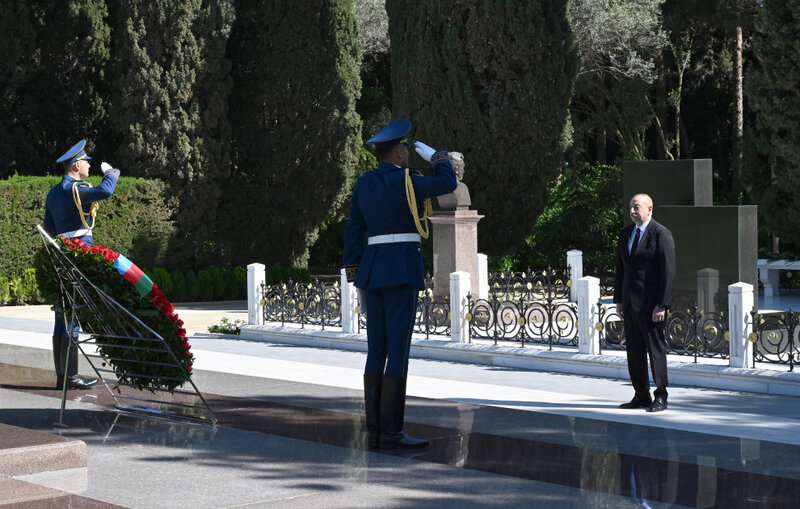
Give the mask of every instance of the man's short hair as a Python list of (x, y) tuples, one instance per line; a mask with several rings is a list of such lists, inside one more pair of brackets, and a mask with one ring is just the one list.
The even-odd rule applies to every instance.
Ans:
[(392, 152), (399, 144), (388, 146), (375, 146), (375, 154), (379, 161), (384, 161), (390, 158)]

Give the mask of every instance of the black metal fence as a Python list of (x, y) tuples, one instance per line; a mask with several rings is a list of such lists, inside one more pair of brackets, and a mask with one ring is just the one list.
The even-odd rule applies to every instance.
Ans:
[[(729, 358), (729, 345), (728, 322), (725, 312), (715, 313), (705, 313), (694, 306), (684, 311), (669, 311), (665, 326), (665, 336), (668, 354), (693, 356), (696, 362), (698, 357), (708, 357)], [(598, 302), (599, 315), (596, 326), (600, 336), (600, 349), (624, 350), (626, 342), (624, 323), (617, 312), (615, 305), (605, 305), (602, 300)]]
[[(288, 323), (298, 324), (303, 328), (307, 325), (320, 326), (323, 330), (327, 327), (342, 327), (341, 288), (338, 279), (315, 277), (311, 283), (296, 283), (292, 281), (271, 285), (263, 284), (261, 289), (264, 321), (284, 325)], [(450, 335), (450, 312), (449, 299), (445, 297), (434, 297), (432, 290), (432, 279), (429, 274), (425, 280), (427, 289), (419, 293), (416, 322), (414, 332), (424, 334), (428, 337), (432, 335)], [(363, 309), (358, 308), (358, 331), (366, 330), (366, 315)]]
[(469, 324), (469, 339), (493, 339), (495, 346), (500, 340), (518, 342), (524, 347), (526, 343), (547, 344), (551, 350), (553, 345), (568, 346), (578, 346), (578, 333), (577, 306), (568, 300), (570, 291), (569, 269), (549, 269), (540, 272), (500, 273), (489, 275), (489, 299), (475, 299), (469, 294), (466, 318)]
[(523, 272), (497, 272), (488, 274), (489, 296), (517, 302), (543, 301), (569, 298), (571, 285), (569, 267), (561, 269), (549, 269), (541, 271), (533, 271), (529, 269)]
[[(569, 269), (549, 269), (537, 272), (493, 273), (489, 276), (490, 295), (488, 299), (477, 299), (470, 295), (465, 308), (454, 312), (464, 313), (469, 325), (469, 340), (478, 339), (517, 343), (523, 347), (529, 343), (553, 346), (577, 347), (579, 327), (576, 304), (568, 301), (570, 292)], [(341, 327), (341, 290), (339, 281), (316, 278), (312, 283), (290, 283), (262, 286), (264, 322), (290, 323), (323, 327)], [(725, 313), (704, 313), (695, 306), (682, 311), (674, 310), (668, 314), (665, 331), (668, 353), (695, 357), (729, 358), (728, 320)], [(757, 315), (755, 360), (793, 365), (797, 362), (798, 345), (798, 316), (790, 311), (783, 315)], [(426, 290), (419, 292), (414, 333), (449, 336), (451, 332), (451, 306), (448, 297), (434, 297), (432, 279), (429, 274), (426, 278)], [(597, 322), (584, 325), (596, 327), (599, 332), (601, 350), (624, 350), (626, 343), (624, 324), (617, 313), (615, 305), (604, 304), (601, 296)], [(358, 309), (358, 332), (366, 331), (367, 318), (363, 310)]]
[(322, 327), (341, 326), (341, 289), (338, 281), (327, 281), (315, 278), (312, 283), (296, 283), (291, 281), (272, 285), (262, 284), (262, 296), (263, 316), (265, 322), (280, 322), (282, 326), (288, 323), (300, 324), (301, 328), (308, 324)]
[(615, 268), (611, 268), (599, 265), (593, 271), (589, 270), (584, 276), (592, 276), (599, 279), (601, 297), (609, 297), (613, 296), (615, 279)]
[(791, 372), (798, 359), (800, 352), (800, 343), (798, 323), (798, 315), (790, 309), (785, 312), (759, 314), (757, 309), (753, 309), (751, 315), (754, 326), (749, 338), (754, 344), (753, 353), (753, 368), (756, 362), (763, 362), (788, 365)]

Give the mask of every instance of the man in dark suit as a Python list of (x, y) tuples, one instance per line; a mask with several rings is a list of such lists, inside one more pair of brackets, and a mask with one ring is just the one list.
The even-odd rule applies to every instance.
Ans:
[[(369, 447), (394, 448), (416, 448), (426, 446), (428, 442), (410, 437), (403, 432), (407, 369), (411, 337), (416, 314), (418, 292), (425, 288), (421, 240), (428, 233), (419, 222), (425, 199), (452, 192), (458, 185), (447, 151), (437, 151), (419, 142), (412, 144), (406, 138), (411, 126), (409, 120), (401, 119), (390, 123), (367, 142), (375, 144), (380, 167), (358, 178), (352, 196), (348, 222), (344, 232), (343, 260), (348, 280), (360, 290), (361, 305), (366, 309), (367, 321), (368, 351), (364, 375), (365, 405)], [(416, 170), (407, 169), (410, 146), (433, 165), (434, 177), (425, 177)]]
[[(652, 219), (653, 201), (647, 194), (637, 194), (630, 200), (630, 216), (634, 223), (622, 229), (618, 242), (614, 298), (618, 313), (624, 322), (628, 368), (635, 395), (631, 401), (620, 405), (624, 410), (647, 407), (650, 412), (664, 411), (667, 407), (667, 388), (666, 345), (664, 334), (666, 313), (670, 305), (676, 265), (674, 241), (671, 232), (665, 227)], [(656, 386), (654, 393), (655, 401), (651, 400), (647, 361), (648, 353), (654, 382)]]

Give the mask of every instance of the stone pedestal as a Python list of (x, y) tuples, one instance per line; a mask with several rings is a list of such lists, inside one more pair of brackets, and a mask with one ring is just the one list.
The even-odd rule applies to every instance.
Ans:
[(485, 216), (478, 214), (476, 210), (446, 210), (435, 212), (430, 218), (432, 225), (433, 249), (434, 287), (434, 296), (450, 296), (450, 274), (457, 271), (468, 272), (471, 277), (471, 294), (475, 296), (479, 295), (479, 289), (477, 239), (477, 225), (479, 220)]

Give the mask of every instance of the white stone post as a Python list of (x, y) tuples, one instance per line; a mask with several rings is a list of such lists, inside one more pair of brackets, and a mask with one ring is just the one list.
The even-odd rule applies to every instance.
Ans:
[(252, 263), (247, 266), (247, 289), (248, 311), (248, 325), (264, 325), (263, 307), (261, 303), (263, 297), (262, 292), (262, 286), (265, 282), (266, 278), (266, 274), (265, 265), (258, 263)]
[(730, 367), (745, 368), (752, 368), (753, 356), (753, 345), (749, 340), (749, 335), (753, 330), (752, 317), (750, 313), (754, 306), (753, 285), (747, 283), (739, 282), (728, 286), (729, 294), (728, 304), (729, 318), (729, 348), (730, 352), (729, 363)]
[(571, 250), (567, 252), (567, 262), (570, 272), (570, 302), (577, 302), (577, 292), (576, 285), (578, 280), (583, 277), (582, 251), (578, 250)]
[(359, 304), (357, 297), (357, 290), (353, 283), (348, 282), (345, 269), (341, 269), (341, 302), (342, 324), (342, 332), (346, 334), (355, 334), (357, 331), (358, 316), (356, 309)]
[(478, 296), (474, 295), (472, 296), (474, 300), (481, 299), (488, 300), (489, 287), (488, 274), (488, 257), (484, 254), (478, 253), (477, 256), (478, 261), (477, 265), (478, 269)]
[(759, 278), (763, 285), (764, 293), (764, 297), (770, 299), (779, 295), (779, 270), (771, 270), (768, 268), (764, 267), (759, 269)]
[(450, 286), (450, 306), (451, 328), (451, 342), (462, 343), (467, 343), (469, 340), (469, 325), (466, 319), (467, 309), (467, 296), (471, 291), (471, 278), (469, 273), (464, 271), (457, 271), (449, 274)]
[(588, 276), (577, 279), (577, 284), (573, 286), (577, 293), (578, 311), (578, 319), (579, 353), (583, 354), (600, 355), (600, 350), (599, 333), (595, 327), (599, 311), (597, 304), (600, 298), (600, 282), (598, 278)]

